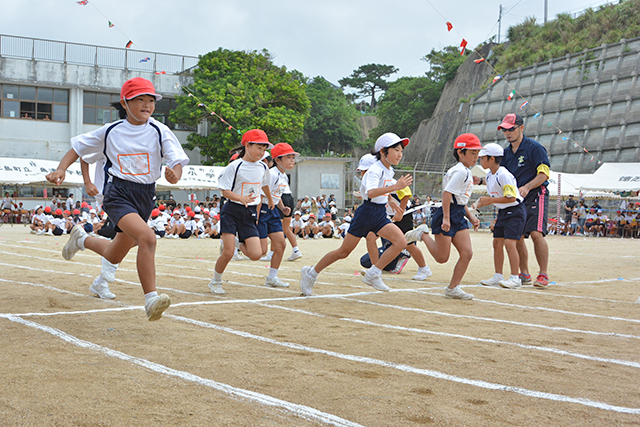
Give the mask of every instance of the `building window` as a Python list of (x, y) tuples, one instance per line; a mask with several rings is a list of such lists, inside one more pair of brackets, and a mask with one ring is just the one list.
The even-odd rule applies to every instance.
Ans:
[(179, 130), (195, 132), (195, 127), (190, 127), (182, 125), (176, 124), (169, 119), (169, 113), (177, 108), (177, 103), (175, 99), (169, 98), (164, 98), (157, 103), (153, 116), (154, 119), (166, 125), (173, 130)]
[(117, 121), (119, 117), (117, 110), (111, 106), (111, 102), (119, 102), (119, 94), (113, 94), (97, 92), (84, 91), (83, 96), (83, 123), (88, 124), (99, 124), (101, 125)]
[(17, 118), (43, 120), (50, 120), (64, 122), (68, 122), (68, 90), (6, 84), (2, 84), (0, 94), (0, 103), (1, 117), (6, 118)]

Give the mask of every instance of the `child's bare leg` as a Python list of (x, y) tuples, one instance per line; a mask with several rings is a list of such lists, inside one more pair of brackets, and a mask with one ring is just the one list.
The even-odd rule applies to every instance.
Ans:
[(392, 244), (387, 250), (383, 252), (375, 266), (382, 270), (392, 261), (394, 260), (407, 245), (405, 237), (400, 228), (393, 224), (388, 224), (378, 231), (378, 235), (390, 241)]
[[(258, 236), (254, 236), (247, 239), (241, 244), (239, 249), (248, 257), (252, 260), (255, 261), (259, 260), (262, 255), (263, 255), (260, 240)], [(225, 250), (226, 248), (226, 240), (225, 242)], [(233, 243), (235, 245), (235, 238)]]
[(443, 234), (435, 234), (433, 238), (427, 233), (422, 233), (422, 239), (434, 260), (440, 264), (445, 263), (448, 261), (450, 255), (452, 238)]
[(279, 269), (284, 253), (286, 246), (285, 234), (280, 232), (276, 232), (269, 234), (269, 238), (271, 242), (271, 249), (273, 253), (270, 264), (270, 268)]
[(452, 277), (449, 285), (449, 289), (453, 289), (460, 284), (471, 260), (473, 254), (470, 237), (468, 228), (464, 230), (458, 231), (452, 239), (452, 243), (458, 251), (460, 257), (454, 268)]
[(408, 244), (405, 249), (407, 250), (414, 260), (419, 267), (422, 268), (426, 266), (426, 262), (423, 255), (422, 251), (414, 244)]
[(529, 275), (528, 262), (528, 252), (526, 244), (524, 237), (521, 237), (521, 239), (517, 241), (516, 247), (518, 252), (519, 257), (519, 261), (520, 273), (524, 275)]
[(282, 219), (283, 226), (283, 230), (285, 235), (287, 239), (290, 243), (293, 248), (297, 247), (298, 246), (296, 236), (290, 226), (291, 221), (291, 217), (286, 217)]
[(371, 265), (376, 265), (379, 259), (379, 251), (377, 245), (377, 235), (371, 232), (369, 232), (365, 238), (366, 242), (367, 251), (370, 257)]
[(319, 273), (325, 268), (337, 261), (346, 258), (355, 248), (359, 242), (360, 238), (348, 233), (343, 240), (341, 247), (337, 249), (328, 253), (318, 262), (314, 268), (315, 272)]
[[(505, 238), (493, 238), (494, 261), (494, 265), (495, 273), (503, 274), (504, 254)], [(509, 255), (510, 262), (512, 259), (511, 253)], [(513, 240), (514, 244), (513, 246), (515, 250), (515, 245), (516, 241)], [(517, 271), (515, 274), (518, 275)], [(513, 269), (512, 272), (513, 275)]]
[(510, 268), (512, 276), (518, 276), (519, 270), (519, 256), (518, 251), (516, 246), (518, 241), (513, 239), (504, 239), (504, 245), (506, 249), (509, 260)]

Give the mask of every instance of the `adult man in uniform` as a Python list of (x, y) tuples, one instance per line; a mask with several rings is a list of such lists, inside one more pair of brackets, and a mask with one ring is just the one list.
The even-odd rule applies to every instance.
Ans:
[[(533, 285), (542, 288), (546, 288), (550, 282), (547, 273), (549, 252), (548, 246), (544, 238), (547, 233), (547, 215), (549, 196), (547, 188), (550, 171), (550, 165), (546, 149), (538, 142), (524, 135), (524, 121), (520, 115), (512, 113), (506, 115), (497, 130), (502, 130), (510, 146), (505, 149), (501, 164), (509, 170), (516, 178), (520, 193), (523, 197), (527, 213), (523, 238), (518, 241), (517, 247), (520, 258), (520, 277), (523, 284), (531, 281), (528, 266), (528, 253), (524, 238), (531, 236), (534, 246), (534, 251), (539, 267), (539, 273)], [(482, 181), (474, 176), (474, 181)]]

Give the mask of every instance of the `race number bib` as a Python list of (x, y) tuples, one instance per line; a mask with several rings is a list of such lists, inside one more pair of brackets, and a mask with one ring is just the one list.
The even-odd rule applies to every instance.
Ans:
[(136, 154), (122, 154), (118, 155), (118, 161), (120, 168), (121, 173), (125, 175), (145, 175), (150, 173), (149, 153), (138, 153)]

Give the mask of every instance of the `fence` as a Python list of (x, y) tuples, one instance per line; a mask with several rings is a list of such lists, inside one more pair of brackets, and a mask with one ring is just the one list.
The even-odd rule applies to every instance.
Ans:
[(0, 57), (28, 59), (32, 60), (109, 68), (172, 74), (179, 73), (194, 67), (198, 62), (198, 57), (177, 55), (137, 50), (90, 45), (5, 35), (0, 35)]

